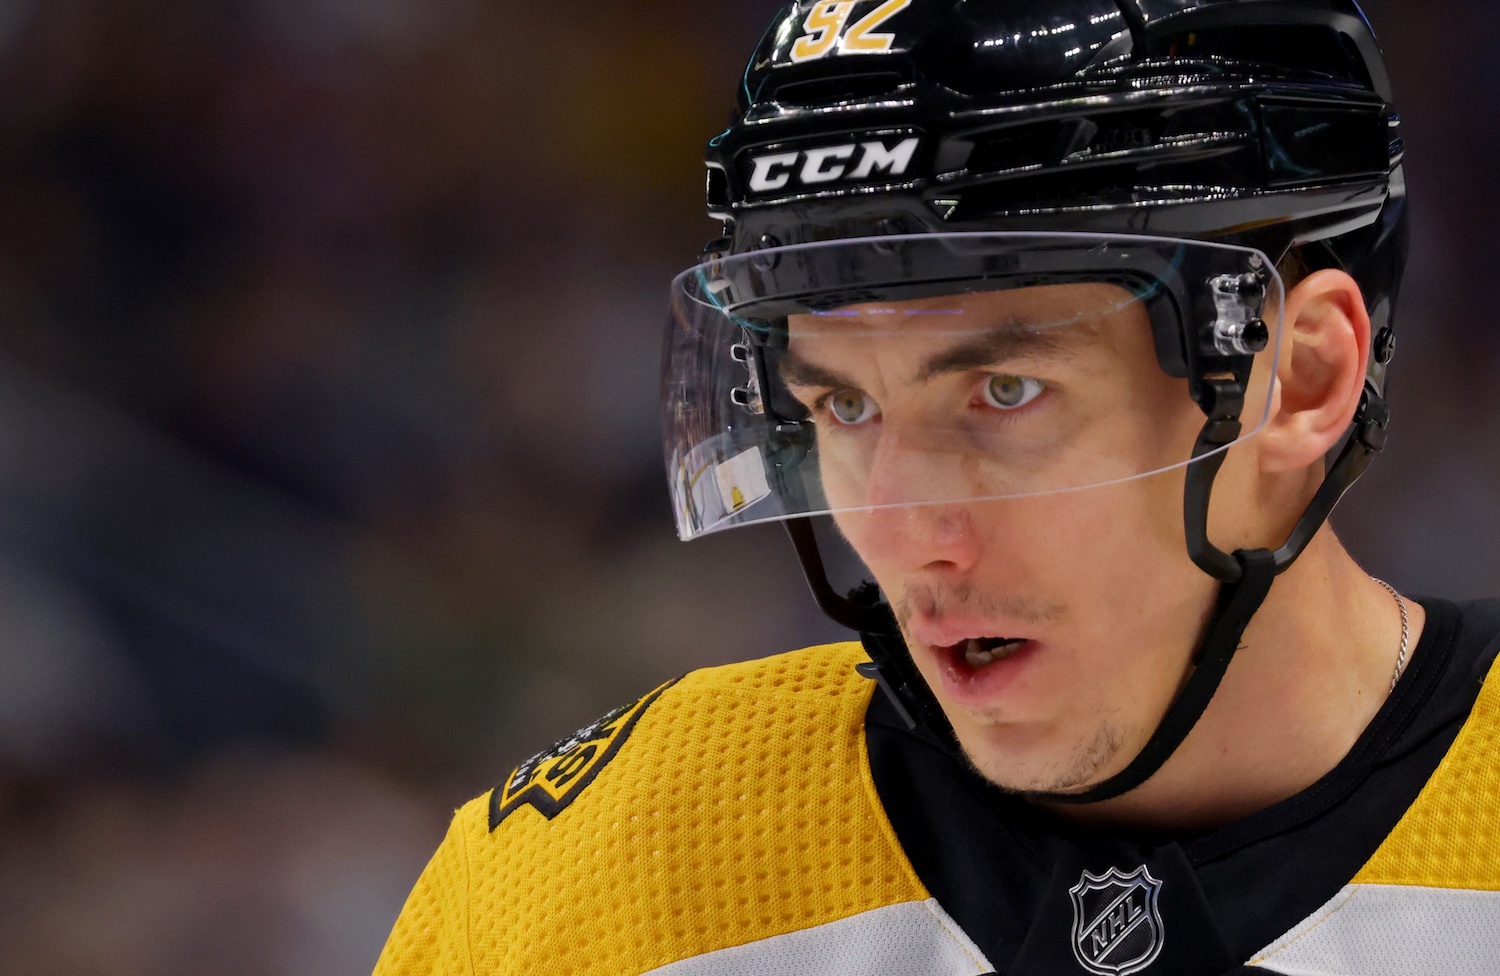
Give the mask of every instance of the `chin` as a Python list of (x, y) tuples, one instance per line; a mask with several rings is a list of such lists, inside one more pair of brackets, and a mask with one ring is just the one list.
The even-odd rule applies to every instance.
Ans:
[(955, 725), (955, 733), (969, 763), (985, 780), (1006, 791), (1020, 793), (1068, 792), (1101, 781), (1116, 771), (1124, 737), (1114, 726), (1106, 722), (1087, 732), (1068, 734), (1015, 725), (966, 728), (962, 722)]

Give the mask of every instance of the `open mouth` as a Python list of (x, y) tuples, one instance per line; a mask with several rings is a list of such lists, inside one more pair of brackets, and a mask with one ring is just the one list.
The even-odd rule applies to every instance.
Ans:
[(955, 659), (962, 659), (972, 670), (979, 670), (997, 661), (1005, 660), (1019, 652), (1027, 642), (1027, 638), (985, 637), (968, 639), (943, 649)]
[(936, 664), (943, 700), (961, 707), (994, 708), (1010, 690), (1028, 672), (1045, 644), (1032, 637), (981, 636), (965, 638), (946, 645), (926, 645)]

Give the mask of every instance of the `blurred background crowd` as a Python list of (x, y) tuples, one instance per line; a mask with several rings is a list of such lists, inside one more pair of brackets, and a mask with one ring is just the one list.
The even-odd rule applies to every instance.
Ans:
[[(722, 126), (742, 66), (776, 2), (527, 4), (502, 0), (0, 0), (0, 974), (324, 974), (365, 972), (453, 808), (568, 731), (682, 671), (840, 636), (807, 598), (788, 545), (773, 526), (679, 545), (672, 530), (656, 431), (656, 377), (667, 284), (715, 230), (702, 214), (701, 145)], [(1334, 518), (1357, 557), (1407, 591), (1465, 597), (1500, 593), (1500, 333), (1488, 295), (1499, 206), (1500, 5), (1488, 0), (1371, 1), (1404, 114), (1415, 234), (1393, 377), (1393, 443)]]

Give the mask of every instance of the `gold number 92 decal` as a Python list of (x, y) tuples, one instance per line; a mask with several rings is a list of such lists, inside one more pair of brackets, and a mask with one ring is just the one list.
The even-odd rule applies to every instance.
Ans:
[(816, 59), (835, 51), (839, 54), (864, 54), (887, 53), (891, 50), (894, 34), (874, 32), (890, 18), (911, 4), (911, 0), (887, 0), (849, 26), (848, 22), (857, 0), (819, 0), (814, 3), (803, 24), (803, 33), (793, 45), (790, 54), (792, 61), (799, 62)]

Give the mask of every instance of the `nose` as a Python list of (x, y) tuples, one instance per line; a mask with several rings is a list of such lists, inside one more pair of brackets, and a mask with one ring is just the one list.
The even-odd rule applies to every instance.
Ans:
[(846, 512), (837, 518), (841, 529), (869, 568), (878, 576), (929, 569), (960, 574), (973, 568), (981, 552), (981, 537), (975, 524), (970, 491), (965, 491), (962, 458), (951, 452), (934, 450), (931, 444), (917, 444), (902, 436), (901, 431), (887, 427), (868, 460), (864, 510)]

